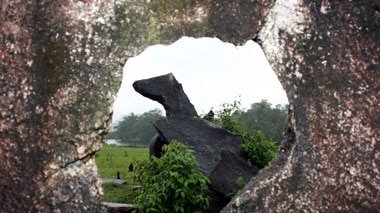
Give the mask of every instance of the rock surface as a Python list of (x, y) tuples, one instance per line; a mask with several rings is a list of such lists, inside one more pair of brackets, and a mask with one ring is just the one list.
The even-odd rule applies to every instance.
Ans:
[(75, 0), (70, 1), (24, 0), (13, 1), (3, 0), (0, 6), (0, 181), (0, 212), (35, 212), (72, 211), (93, 212), (102, 211), (99, 201), (102, 195), (99, 178), (92, 156), (100, 147), (102, 135), (109, 129), (112, 102), (121, 81), (122, 66), (128, 58), (136, 55), (152, 44), (169, 44), (184, 35), (197, 37), (204, 36), (216, 37), (235, 44), (241, 44), (250, 39), (262, 44), (262, 48), (288, 95), (291, 111), (280, 154), (269, 167), (258, 174), (225, 210), (225, 212), (299, 211), (342, 212), (375, 212), (380, 209), (379, 132), (380, 114), (379, 95), (380, 9), (378, 0), (359, 0), (342, 3), (330, 1), (268, 1), (264, 0), (244, 1), (190, 1), (176, 0), (138, 1), (116, 0), (112, 1), (92, 0), (85, 1)]
[(258, 172), (256, 167), (252, 167), (247, 164), (247, 159), (240, 146), (242, 142), (240, 137), (236, 136), (209, 122), (204, 120), (185, 117), (179, 117), (175, 118), (166, 118), (153, 122), (154, 125), (162, 138), (168, 143), (173, 140), (181, 141), (194, 148), (196, 158), (199, 164), (199, 170), (211, 179), (210, 191), (213, 195), (211, 202), (212, 207), (209, 212), (219, 212), (225, 206), (229, 200), (224, 198), (232, 193), (237, 192), (239, 188), (235, 181), (241, 176), (244, 177), (246, 181), (250, 180)]
[(238, 137), (207, 121), (199, 119), (182, 117), (183, 118), (164, 118), (154, 122), (153, 124), (163, 139), (169, 142), (173, 140), (177, 140), (185, 143), (194, 148), (197, 160), (200, 165), (200, 170), (209, 177), (219, 163), (221, 159), (221, 150), (225, 149), (234, 154), (238, 158), (246, 159), (244, 153), (240, 147), (242, 140)]
[(166, 112), (166, 117), (196, 117), (197, 113), (193, 105), (190, 101), (185, 93), (181, 84), (177, 81), (172, 73), (160, 76), (148, 79), (142, 80), (137, 81), (133, 83), (133, 87), (137, 92), (146, 97), (162, 104)]
[(158, 134), (153, 137), (149, 152), (157, 157), (161, 157), (162, 146), (169, 143), (173, 140), (177, 140), (187, 144), (194, 149), (197, 160), (199, 164), (199, 170), (204, 174), (210, 178), (211, 184), (210, 189), (213, 196), (210, 204), (212, 207), (210, 212), (219, 212), (227, 203), (229, 199), (224, 199), (229, 195), (238, 191), (239, 187), (235, 181), (240, 177), (244, 177), (246, 182), (258, 173), (257, 168), (248, 165), (246, 155), (240, 147), (242, 142), (241, 138), (230, 133), (224, 130), (220, 127), (210, 122), (196, 118), (197, 114), (194, 107), (190, 102), (181, 85), (176, 80), (173, 74), (165, 75), (137, 81), (133, 85), (136, 91), (144, 96), (160, 102), (166, 110), (167, 117), (153, 122)]
[(128, 204), (116, 203), (103, 202), (102, 204), (106, 207), (106, 212), (109, 213), (132, 213), (135, 209), (132, 205)]
[(277, 0), (270, 10), (265, 23), (259, 34), (263, 49), (269, 61), (287, 92), (291, 109), (287, 126), (288, 130), (280, 150), (280, 154), (270, 167), (263, 171), (250, 183), (242, 191), (223, 212), (239, 212), (243, 211), (254, 212), (268, 211), (279, 212), (301, 211), (310, 212), (377, 212), (380, 207), (380, 136), (380, 106), (380, 74), (380, 54), (380, 12), (374, 5), (375, 1), (353, 1), (342, 4), (330, 1), (293, 1)]

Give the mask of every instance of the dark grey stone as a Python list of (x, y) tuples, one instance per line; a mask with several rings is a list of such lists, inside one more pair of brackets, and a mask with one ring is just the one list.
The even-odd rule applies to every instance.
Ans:
[(258, 174), (258, 169), (255, 167), (249, 166), (244, 159), (232, 152), (228, 149), (222, 149), (220, 153), (220, 157), (221, 159), (215, 168), (212, 172), (210, 176), (211, 184), (212, 189), (226, 195), (237, 192), (242, 186), (239, 186), (236, 182), (238, 178), (243, 178), (245, 184), (249, 182), (252, 177)]
[(159, 158), (161, 156), (162, 152), (162, 147), (166, 144), (168, 144), (168, 142), (161, 138), (160, 134), (155, 134), (151, 140), (150, 147), (149, 146), (150, 156), (154, 156)]
[(163, 105), (166, 110), (167, 117), (153, 122), (158, 133), (152, 139), (150, 147), (150, 155), (160, 157), (164, 145), (169, 143), (174, 140), (182, 142), (193, 148), (198, 162), (200, 171), (210, 178), (211, 182), (209, 193), (211, 198), (211, 212), (220, 211), (227, 203), (229, 194), (236, 193), (239, 188), (236, 183), (236, 179), (240, 176), (244, 177), (247, 182), (257, 173), (257, 169), (248, 165), (246, 157), (240, 146), (242, 142), (241, 138), (228, 132), (211, 122), (202, 119), (194, 118), (197, 114), (193, 106), (182, 89), (182, 86), (176, 80), (173, 74), (162, 75), (148, 79), (137, 81), (133, 84), (136, 91), (147, 97), (157, 101)]
[(193, 117), (197, 116), (197, 113), (194, 107), (190, 102), (182, 87), (182, 85), (177, 81), (172, 73), (148, 79), (140, 80), (133, 83), (133, 86), (136, 91), (142, 95), (148, 98), (158, 102), (163, 105), (163, 106), (166, 111), (166, 117), (176, 117), (180, 116)]
[(229, 199), (227, 196), (231, 194), (236, 193), (239, 188), (236, 183), (237, 177), (242, 176), (247, 183), (253, 176), (257, 174), (257, 168), (249, 166), (245, 154), (240, 147), (242, 142), (241, 138), (228, 132), (214, 124), (205, 120), (185, 117), (180, 117), (176, 118), (166, 118), (153, 122), (160, 135), (161, 139), (168, 143), (173, 140), (177, 140), (187, 144), (195, 150), (196, 158), (199, 164), (199, 170), (209, 177), (211, 181), (209, 194), (212, 199), (210, 204), (212, 207), (209, 212), (217, 212), (223, 208), (227, 203)]
[(169, 142), (173, 140), (177, 140), (185, 143), (195, 149), (195, 154), (200, 165), (200, 169), (205, 175), (209, 176), (221, 160), (220, 153), (222, 149), (227, 149), (232, 153), (233, 153), (244, 161), (245, 159), (245, 155), (240, 146), (242, 142), (241, 138), (224, 130), (220, 127), (210, 122), (201, 119), (185, 118), (166, 118), (153, 122), (153, 123), (156, 128), (163, 139)]

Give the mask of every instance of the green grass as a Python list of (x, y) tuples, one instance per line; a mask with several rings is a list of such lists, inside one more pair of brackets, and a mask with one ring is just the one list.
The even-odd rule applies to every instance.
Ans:
[(101, 150), (95, 154), (95, 158), (99, 173), (102, 178), (117, 178), (117, 172), (120, 172), (120, 178), (127, 180), (127, 184), (104, 183), (103, 186), (104, 193), (104, 197), (103, 201), (107, 202), (126, 203), (133, 203), (134, 198), (137, 196), (138, 190), (132, 188), (135, 184), (133, 178), (134, 172), (129, 172), (128, 168), (130, 164), (136, 165), (136, 160), (141, 160), (149, 158), (149, 148), (125, 147), (120, 146), (103, 144), (103, 146)]
[(104, 196), (103, 201), (108, 202), (120, 203), (124, 203), (133, 204), (135, 198), (138, 194), (138, 189), (133, 189), (131, 185), (127, 184), (122, 184), (122, 185), (114, 183), (105, 183), (103, 184)]
[(136, 160), (141, 160), (149, 158), (149, 148), (126, 147), (111, 145), (104, 144), (101, 150), (95, 154), (95, 158), (98, 170), (102, 178), (117, 178), (117, 172), (120, 172), (120, 178), (125, 179), (130, 182), (133, 181), (133, 172), (128, 172), (128, 167), (131, 162), (134, 166)]

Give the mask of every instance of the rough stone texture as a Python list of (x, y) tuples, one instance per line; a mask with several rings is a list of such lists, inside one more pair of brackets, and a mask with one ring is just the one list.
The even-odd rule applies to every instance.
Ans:
[(246, 156), (240, 147), (242, 142), (240, 137), (234, 135), (226, 131), (212, 123), (201, 119), (197, 119), (190, 117), (176, 117), (174, 118), (164, 118), (154, 122), (153, 123), (162, 139), (168, 143), (173, 140), (177, 140), (185, 143), (194, 149), (197, 161), (199, 164), (199, 170), (204, 174), (209, 177), (211, 182), (210, 189), (213, 195), (211, 202), (212, 207), (209, 212), (219, 212), (226, 204), (224, 198), (232, 193), (237, 192), (239, 188), (235, 181), (241, 176), (246, 180), (250, 180), (258, 172), (256, 168), (248, 165)]
[(109, 213), (132, 213), (135, 209), (132, 205), (128, 204), (115, 203), (103, 202), (103, 204), (106, 208), (106, 212)]
[(379, 105), (380, 91), (379, 65), (380, 59), (380, 13), (375, 1), (353, 1), (342, 4), (334, 1), (296, 1), (278, 0), (270, 10), (266, 24), (260, 32), (260, 38), (264, 52), (287, 92), (291, 109), (288, 127), (287, 137), (283, 143), (279, 156), (269, 168), (260, 173), (223, 212), (265, 211), (282, 212), (298, 211), (313, 212), (377, 212), (380, 207), (380, 134), (380, 109)]
[(105, 15), (114, 9), (105, 6), (100, 8), (98, 1), (70, 1), (2, 1), (0, 17), (0, 60), (1, 64), (0, 91), (1, 96), (0, 133), (0, 212), (21, 212), (88, 211), (92, 212), (102, 211), (100, 200), (102, 192), (96, 166), (92, 156), (101, 146), (100, 141), (109, 124), (113, 94), (117, 91), (120, 75), (120, 63), (124, 62), (116, 55), (112, 55), (112, 51), (115, 47), (108, 35), (100, 34), (102, 30), (109, 29), (110, 19)]
[(75, 210), (84, 212), (101, 211), (98, 200), (101, 196), (100, 182), (91, 155), (100, 148), (101, 137), (108, 129), (112, 102), (121, 78), (121, 67), (128, 58), (138, 54), (150, 45), (159, 43), (168, 44), (183, 36), (215, 36), (235, 44), (240, 44), (251, 38), (261, 43), (265, 54), (287, 92), (291, 109), (285, 137), (279, 157), (241, 192), (225, 210), (226, 212), (283, 211), (350, 211), (374, 212), (380, 208), (379, 136), (380, 110), (379, 103), (380, 93), (379, 63), (380, 41), (380, 5), (378, 0), (361, 0), (345, 2), (298, 0), (284, 1), (215, 0), (209, 1), (181, 0), (168, 1), (94, 0), (80, 1), (16, 0), (2, 0), (0, 7), (0, 181), (0, 212), (45, 212)]
[(183, 89), (181, 84), (177, 81), (172, 73), (164, 75), (148, 79), (140, 80), (133, 83), (133, 87), (137, 92), (146, 97), (162, 104), (166, 112), (166, 117), (182, 117), (184, 116), (193, 118), (197, 116), (197, 113), (193, 105), (188, 98)]
[(228, 195), (238, 192), (239, 188), (235, 181), (242, 176), (247, 182), (259, 172), (256, 167), (248, 165), (246, 155), (243, 151), (240, 146), (242, 142), (241, 138), (226, 131), (220, 127), (210, 122), (197, 118), (197, 114), (194, 107), (183, 90), (181, 84), (179, 84), (172, 73), (166, 75), (140, 80), (133, 83), (135, 90), (146, 97), (157, 101), (163, 105), (166, 111), (167, 117), (153, 122), (153, 124), (158, 132), (152, 139), (150, 149), (150, 154), (160, 158), (163, 145), (168, 144), (173, 140), (178, 140), (194, 148), (197, 161), (201, 172), (210, 178), (211, 184), (209, 188), (209, 193), (212, 197), (210, 205), (211, 207), (209, 212), (218, 212), (229, 202)]
[(226, 149), (235, 155), (241, 158), (245, 156), (244, 153), (240, 147), (241, 141), (240, 137), (231, 134), (214, 124), (204, 120), (191, 118), (181, 117), (183, 118), (164, 118), (153, 122), (154, 127), (155, 126), (161, 137), (167, 141), (178, 140), (185, 143), (194, 148), (197, 159), (200, 165), (200, 169), (205, 175), (209, 176), (221, 160), (220, 153), (222, 149)]
[(236, 193), (241, 187), (237, 185), (236, 180), (241, 177), (244, 181), (244, 185), (250, 181), (253, 176), (257, 175), (258, 171), (257, 168), (248, 165), (246, 159), (242, 159), (241, 156), (238, 156), (234, 153), (228, 149), (221, 149), (220, 152), (219, 162), (211, 173), (210, 176), (210, 180), (212, 180), (210, 188), (217, 190), (220, 193), (226, 196), (232, 193)]

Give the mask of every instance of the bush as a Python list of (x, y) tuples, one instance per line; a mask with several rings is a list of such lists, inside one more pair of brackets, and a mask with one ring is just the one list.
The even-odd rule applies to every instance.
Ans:
[(234, 101), (233, 104), (225, 103), (221, 105), (222, 109), (222, 110), (217, 112), (218, 114), (220, 124), (222, 128), (232, 133), (237, 135), (241, 135), (243, 133), (244, 129), (244, 123), (237, 120), (237, 117), (243, 112), (240, 108), (241, 101)]
[(222, 104), (222, 111), (217, 112), (218, 116), (217, 122), (221, 124), (222, 128), (232, 133), (241, 137), (243, 141), (242, 148), (249, 156), (249, 163), (253, 164), (259, 169), (266, 167), (270, 163), (272, 159), (276, 157), (278, 147), (275, 142), (270, 141), (266, 140), (264, 133), (261, 131), (249, 131), (245, 130), (245, 124), (236, 118), (243, 112), (240, 108), (240, 101), (234, 101), (233, 104), (227, 104), (229, 103)]
[(198, 164), (195, 158), (194, 151), (184, 144), (173, 140), (170, 144), (163, 147), (163, 153), (161, 157), (157, 158), (153, 156), (148, 160), (140, 161), (135, 170), (135, 178), (142, 186), (141, 193), (136, 199), (136, 206), (139, 212), (180, 212), (184, 213), (191, 212), (203, 212), (208, 209), (209, 205), (210, 199), (205, 193), (210, 183), (209, 179), (197, 170)]
[(265, 139), (264, 133), (260, 131), (252, 131), (248, 132), (245, 132), (242, 136), (244, 142), (241, 146), (244, 151), (248, 154), (249, 158), (249, 163), (251, 163), (258, 167), (258, 169), (261, 169), (267, 166), (272, 160), (272, 159), (276, 157), (278, 146), (277, 147), (276, 142), (272, 142)]

